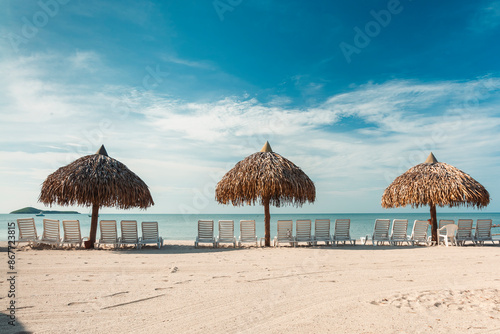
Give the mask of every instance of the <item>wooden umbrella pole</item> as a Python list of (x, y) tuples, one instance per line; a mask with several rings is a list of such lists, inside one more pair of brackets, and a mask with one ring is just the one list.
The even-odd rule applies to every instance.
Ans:
[(437, 223), (436, 206), (433, 204), (431, 204), (430, 208), (431, 222), (432, 240), (436, 242), (437, 243), (438, 242), (437, 229)]
[(85, 242), (85, 248), (88, 249), (92, 249), (94, 248), (94, 244), (96, 240), (96, 236), (98, 220), (99, 205), (93, 203), (92, 210), (91, 227), (89, 236), (89, 240)]
[(270, 202), (269, 198), (264, 198), (263, 201), (265, 213), (265, 246), (267, 247), (271, 246), (270, 237), (270, 212), (269, 208)]

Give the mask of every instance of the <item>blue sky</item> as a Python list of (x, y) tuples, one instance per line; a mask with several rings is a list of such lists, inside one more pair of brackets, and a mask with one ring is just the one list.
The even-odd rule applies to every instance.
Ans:
[[(71, 0), (7, 1), (0, 13), (0, 147), (1, 213), (27, 206), (43, 207), (37, 201), (42, 181), (53, 171), (81, 156), (93, 153), (104, 143), (110, 155), (126, 164), (149, 185), (156, 205), (146, 211), (153, 213), (261, 212), (263, 208), (220, 206), (214, 200), (214, 184), (238, 161), (259, 150), (268, 139), (274, 150), (298, 164), (316, 184), (317, 203), (299, 208), (272, 208), (272, 212), (385, 212), (380, 205), (381, 194), (395, 177), (424, 160), (432, 150), (437, 158), (467, 172), (486, 187), (493, 199), (486, 211), (499, 212), (500, 124), (500, 1), (338, 1), (203, 0), (163, 1), (86, 1)], [(106, 207), (103, 212), (117, 212)]]

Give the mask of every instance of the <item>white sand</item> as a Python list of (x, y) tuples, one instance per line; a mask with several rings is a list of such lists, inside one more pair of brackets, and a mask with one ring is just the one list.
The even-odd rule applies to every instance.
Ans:
[[(7, 316), (0, 315), (0, 333), (23, 331), (39, 333), (200, 333), (205, 332), (290, 333), (459, 333), (500, 333), (500, 246), (469, 247), (380, 247), (364, 246), (275, 248), (213, 249), (206, 247), (194, 249), (191, 242), (169, 241), (162, 250), (150, 248), (139, 250), (64, 250), (30, 249), (18, 250), (16, 261), (18, 275), (16, 283), (17, 327), (7, 326)], [(1, 279), (2, 308), (8, 305), (8, 281)], [(4, 275), (8, 270), (5, 260)]]

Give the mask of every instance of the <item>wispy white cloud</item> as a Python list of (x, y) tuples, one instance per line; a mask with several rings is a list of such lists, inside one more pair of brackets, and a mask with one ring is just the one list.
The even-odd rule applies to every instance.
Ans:
[(491, 30), (495, 29), (500, 26), (500, 1), (496, 0), (487, 3), (476, 12), (471, 23), (470, 27), (473, 31), (482, 32)]
[[(493, 176), (499, 165), (500, 130), (500, 78), (489, 77), (463, 82), (423, 82), (398, 80), (377, 84), (369, 83), (352, 88), (349, 92), (333, 96), (310, 107), (295, 108), (287, 96), (271, 97), (268, 104), (247, 96), (231, 96), (207, 102), (181, 100), (150, 91), (124, 86), (101, 86), (91, 82), (72, 83), (65, 78), (50, 75), (56, 55), (35, 56), (0, 62), (0, 70), (8, 75), (0, 79), (3, 89), (0, 93), (2, 123), (0, 176), (7, 181), (4, 189), (14, 189), (0, 195), (0, 211), (6, 212), (36, 202), (40, 185), (49, 173), (80, 156), (94, 152), (104, 142), (110, 155), (125, 163), (150, 185), (157, 206), (151, 212), (182, 212), (190, 209), (197, 212), (215, 212), (229, 209), (216, 204), (213, 197), (213, 189), (220, 176), (239, 160), (256, 151), (269, 139), (275, 151), (295, 162), (316, 182), (318, 203), (303, 210), (312, 212), (378, 211), (382, 190), (395, 177), (411, 166), (424, 160), (429, 151), (434, 151), (438, 159), (457, 166), (485, 184), (494, 199), (500, 184)], [(77, 71), (93, 63), (99, 71), (103, 65), (98, 54), (81, 51), (68, 58), (68, 67)], [(500, 205), (496, 202), (491, 205), (498, 210)]]

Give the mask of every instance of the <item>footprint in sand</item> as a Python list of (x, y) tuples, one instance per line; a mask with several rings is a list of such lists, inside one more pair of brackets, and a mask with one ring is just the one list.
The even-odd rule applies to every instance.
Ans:
[(171, 273), (176, 273), (178, 271), (178, 267), (174, 267), (171, 271)]

